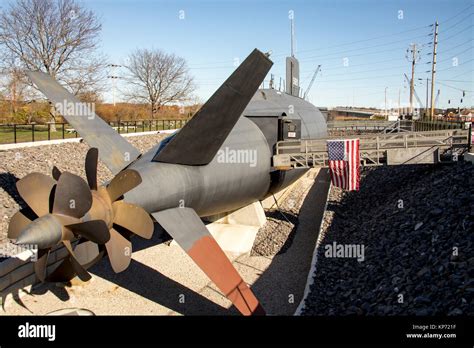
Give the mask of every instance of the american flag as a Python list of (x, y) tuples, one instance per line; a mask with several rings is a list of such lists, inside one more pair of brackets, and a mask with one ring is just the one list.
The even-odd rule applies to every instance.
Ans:
[(333, 185), (347, 190), (359, 190), (360, 170), (359, 139), (350, 139), (346, 140), (328, 140), (327, 143), (329, 164), (331, 179)]

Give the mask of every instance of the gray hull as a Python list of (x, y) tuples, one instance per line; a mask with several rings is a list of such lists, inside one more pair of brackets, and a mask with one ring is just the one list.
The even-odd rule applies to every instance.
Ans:
[[(255, 122), (244, 116), (248, 114), (260, 114), (265, 115), (265, 111), (286, 113), (288, 118), (301, 119), (301, 138), (317, 138), (327, 135), (325, 120), (319, 110), (307, 101), (272, 90), (259, 90), (256, 94), (212, 161), (208, 165), (198, 166), (190, 166), (156, 162), (151, 161), (160, 150), (160, 143), (129, 167), (140, 172), (143, 181), (140, 185), (125, 195), (125, 201), (141, 206), (150, 213), (180, 206), (193, 208), (199, 216), (207, 216), (234, 210), (266, 197), (290, 185), (304, 174), (307, 170), (272, 171), (271, 162), (274, 139), (269, 137)], [(201, 135), (212, 137), (213, 133)], [(293, 110), (290, 115), (289, 110)]]
[(182, 206), (193, 208), (201, 216), (206, 216), (237, 209), (264, 197), (270, 188), (271, 154), (266, 140), (259, 128), (251, 121), (242, 116), (231, 132), (218, 153), (208, 165), (200, 166), (186, 166), (155, 162), (151, 162), (159, 146), (147, 153), (129, 168), (139, 171), (143, 180), (140, 185), (125, 195), (125, 201), (142, 206), (149, 213), (162, 210)]

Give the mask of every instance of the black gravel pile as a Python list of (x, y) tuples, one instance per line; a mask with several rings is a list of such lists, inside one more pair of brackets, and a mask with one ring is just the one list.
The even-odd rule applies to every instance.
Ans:
[[(474, 166), (469, 163), (459, 162), (452, 165), (437, 166), (425, 165), (367, 168), (362, 172), (361, 190), (357, 192), (343, 192), (339, 189), (332, 188), (321, 233), (316, 270), (303, 315), (453, 315), (474, 314), (474, 194)], [(360, 261), (345, 254), (341, 257), (328, 257), (329, 245), (334, 246), (333, 242), (342, 245), (356, 244), (364, 247), (364, 260)]]

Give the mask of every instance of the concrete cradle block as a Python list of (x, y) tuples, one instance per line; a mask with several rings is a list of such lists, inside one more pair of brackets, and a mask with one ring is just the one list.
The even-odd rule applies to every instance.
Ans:
[(28, 263), (28, 261), (23, 261), (19, 259), (10, 257), (8, 258), (7, 258), (1, 262), (0, 263), (0, 277), (5, 275), (11, 272), (22, 265)]
[[(212, 221), (212, 223), (205, 225), (218, 244), (225, 252), (229, 252), (238, 255), (246, 254), (250, 252), (252, 248), (259, 229), (264, 226), (267, 220), (262, 204), (258, 201), (230, 213), (220, 214), (206, 218), (207, 221)], [(173, 240), (170, 246), (175, 246), (178, 244)]]
[(259, 228), (255, 226), (232, 224), (227, 224), (213, 223), (206, 226), (221, 248), (226, 252), (238, 255), (248, 254), (252, 249)]
[(470, 153), (465, 153), (464, 156), (464, 160), (469, 162), (474, 163), (474, 153), (472, 152)]
[(266, 222), (266, 218), (264, 210), (260, 202), (257, 201), (238, 210), (237, 210), (226, 216), (227, 220), (225, 223), (232, 224), (236, 224), (250, 226), (259, 227), (259, 228), (264, 226)]

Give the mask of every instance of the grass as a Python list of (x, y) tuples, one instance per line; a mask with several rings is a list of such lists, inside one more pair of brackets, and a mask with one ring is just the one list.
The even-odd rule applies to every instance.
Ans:
[[(6, 128), (2, 127), (0, 130), (0, 144), (14, 143), (14, 134), (13, 127)], [(30, 129), (17, 129), (16, 134), (16, 142), (28, 142), (33, 141), (31, 126)], [(48, 134), (47, 130), (34, 130), (34, 141), (48, 140)], [(60, 130), (55, 132), (50, 132), (50, 139), (62, 139), (62, 131)], [(76, 136), (74, 132), (73, 133), (69, 133), (65, 131), (64, 138), (73, 138)]]
[[(23, 125), (17, 126), (16, 133), (16, 143), (25, 142), (29, 142), (33, 141), (32, 130), (32, 125)], [(0, 144), (5, 144), (14, 143), (14, 127), (12, 126), (0, 125)], [(157, 120), (157, 123), (152, 125), (151, 129), (153, 131), (162, 130), (173, 129), (181, 125), (180, 121), (177, 122), (173, 120)], [(48, 133), (47, 126), (41, 125), (35, 125), (34, 136), (34, 141), (48, 140)], [(136, 130), (132, 122), (128, 128), (128, 133), (140, 132), (145, 131), (150, 131), (150, 126), (146, 123), (144, 127), (140, 124), (138, 124)], [(56, 132), (50, 131), (50, 140), (59, 139), (63, 139), (62, 126), (57, 124), (56, 128)], [(76, 132), (67, 131), (72, 129), (71, 125), (65, 125), (64, 138), (76, 138)], [(127, 127), (123, 126), (120, 129), (120, 133), (127, 133)]]

